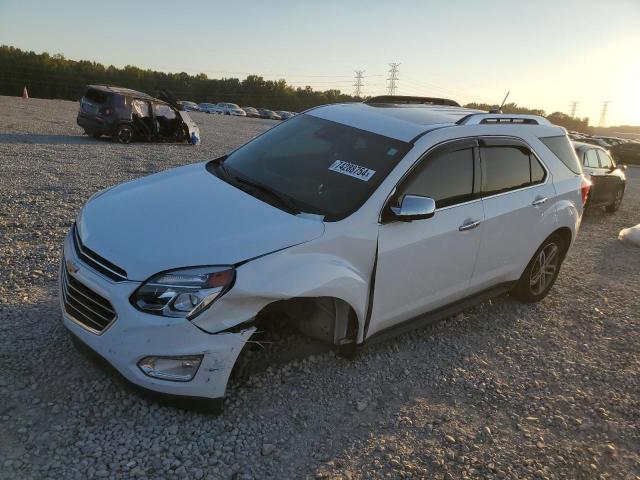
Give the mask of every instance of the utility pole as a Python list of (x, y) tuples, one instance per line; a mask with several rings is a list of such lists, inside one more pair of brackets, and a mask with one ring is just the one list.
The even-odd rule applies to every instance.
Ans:
[(389, 78), (387, 78), (388, 84), (388, 95), (395, 95), (397, 87), (397, 82), (399, 81), (398, 76), (398, 68), (400, 65), (400, 63), (390, 63)]
[(572, 101), (571, 104), (570, 115), (573, 119), (574, 118), (576, 117), (576, 113), (577, 107), (579, 103), (578, 101)]
[(610, 101), (604, 101), (603, 100), (601, 113), (599, 121), (599, 127), (605, 127), (606, 123), (606, 116), (608, 108)]
[(359, 70), (355, 71), (355, 83), (354, 85), (355, 89), (354, 93), (355, 97), (361, 98), (362, 96), (362, 89), (364, 85), (363, 83), (364, 75), (363, 77), (364, 71), (362, 70)]

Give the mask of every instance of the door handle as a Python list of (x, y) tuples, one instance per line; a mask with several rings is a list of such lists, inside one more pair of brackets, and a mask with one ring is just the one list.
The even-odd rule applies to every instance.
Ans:
[(533, 206), (538, 206), (543, 204), (546, 202), (548, 198), (546, 197), (537, 197), (532, 203)]
[(477, 227), (481, 224), (481, 220), (474, 220), (476, 221), (467, 222), (462, 225), (459, 227), (459, 231), (465, 231), (473, 229)]

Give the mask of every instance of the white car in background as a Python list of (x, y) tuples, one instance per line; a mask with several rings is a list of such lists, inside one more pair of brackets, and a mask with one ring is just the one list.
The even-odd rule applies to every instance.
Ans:
[(246, 116), (246, 112), (236, 104), (232, 103), (220, 102), (216, 105), (221, 109), (221, 113), (226, 115), (241, 116)]
[(210, 114), (221, 114), (223, 113), (222, 109), (219, 108), (217, 104), (207, 103), (199, 103), (198, 106), (201, 112), (207, 113)]
[(558, 275), (565, 254), (576, 238), (589, 188), (565, 130), (538, 116), (488, 113), (461, 108), (451, 100), (428, 98), (415, 105), (394, 96), (361, 103), (337, 104), (314, 108), (278, 125), (219, 159), (177, 168), (112, 187), (93, 196), (82, 209), (65, 240), (60, 275), (60, 296), (64, 325), (80, 343), (105, 359), (130, 382), (154, 392), (201, 399), (213, 408), (221, 405), (230, 373), (243, 348), (259, 348), (261, 334), (273, 327), (273, 319), (286, 319), (304, 334), (345, 351), (453, 314), (477, 302), (507, 292), (523, 302), (537, 302), (547, 295)]

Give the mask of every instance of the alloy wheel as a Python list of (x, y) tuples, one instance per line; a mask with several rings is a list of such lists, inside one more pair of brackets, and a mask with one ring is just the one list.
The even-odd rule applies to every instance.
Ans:
[(540, 295), (552, 282), (558, 268), (560, 250), (557, 244), (553, 243), (548, 243), (539, 253), (534, 262), (533, 268), (531, 270), (529, 285), (532, 295)]
[(118, 138), (119, 143), (130, 143), (132, 138), (132, 132), (130, 128), (124, 127), (120, 128), (117, 134)]

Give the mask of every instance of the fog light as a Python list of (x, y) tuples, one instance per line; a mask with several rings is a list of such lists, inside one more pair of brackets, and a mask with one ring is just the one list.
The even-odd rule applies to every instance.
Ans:
[(145, 357), (138, 362), (138, 366), (145, 375), (155, 378), (172, 381), (186, 382), (193, 379), (202, 361), (202, 355), (190, 356), (162, 357), (153, 356)]

